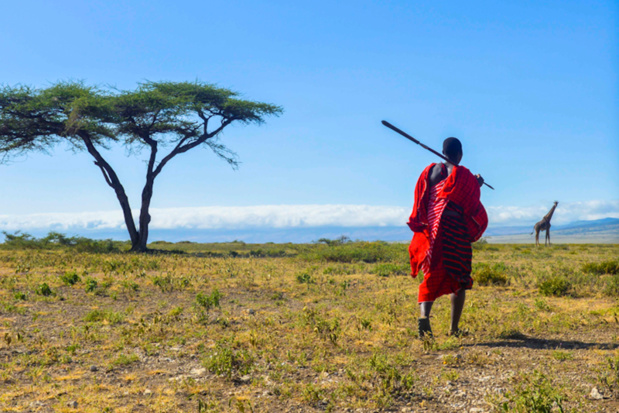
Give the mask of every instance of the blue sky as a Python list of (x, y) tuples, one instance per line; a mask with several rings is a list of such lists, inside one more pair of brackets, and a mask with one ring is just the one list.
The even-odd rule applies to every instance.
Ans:
[[(237, 90), (248, 99), (283, 105), (285, 113), (261, 126), (236, 126), (225, 131), (221, 141), (237, 152), (242, 163), (237, 172), (206, 150), (196, 150), (172, 161), (157, 181), (152, 205), (168, 218), (179, 211), (198, 211), (192, 222), (204, 216), (203, 207), (215, 208), (238, 226), (255, 223), (247, 211), (232, 220), (226, 207), (272, 206), (269, 212), (283, 218), (311, 206), (338, 205), (380, 207), (385, 214), (410, 210), (416, 177), (434, 157), (380, 125), (385, 118), (436, 149), (448, 135), (460, 138), (465, 148), (462, 164), (485, 177), (497, 190), (482, 189), (482, 200), (491, 212), (491, 225), (534, 223), (555, 200), (561, 201), (554, 219), (560, 221), (619, 215), (618, 7), (615, 1), (510, 1), (500, 2), (366, 1), (314, 2), (202, 1), (26, 1), (5, 3), (0, 19), (0, 83), (45, 87), (58, 80), (82, 79), (89, 83), (131, 89), (141, 80), (200, 80)], [(87, 154), (74, 154), (58, 147), (50, 155), (34, 154), (0, 167), (0, 224), (28, 226), (31, 218), (82, 214), (119, 209), (114, 195)], [(109, 155), (137, 209), (145, 164), (116, 147)], [(367, 224), (376, 224), (376, 210), (369, 208)], [(388, 225), (404, 220), (407, 212), (400, 212)], [(334, 214), (330, 224), (337, 224), (342, 215)]]

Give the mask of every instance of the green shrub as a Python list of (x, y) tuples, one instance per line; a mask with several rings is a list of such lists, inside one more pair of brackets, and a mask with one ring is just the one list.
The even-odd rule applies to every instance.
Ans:
[(332, 344), (336, 344), (341, 332), (340, 324), (339, 319), (335, 318), (331, 320), (323, 319), (318, 317), (315, 319), (314, 330), (322, 339), (328, 339)]
[(36, 238), (29, 234), (18, 231), (13, 234), (11, 234), (5, 231), (1, 231), (5, 238), (2, 247), (9, 249), (36, 249), (41, 248), (41, 246)]
[(572, 287), (571, 283), (566, 277), (562, 276), (552, 276), (543, 280), (538, 283), (538, 289), (540, 293), (545, 296), (555, 296), (559, 297), (567, 295)]
[(612, 297), (618, 297), (619, 295), (619, 274), (614, 274), (608, 278), (605, 289), (604, 290), (604, 294), (605, 294)]
[(225, 376), (229, 378), (236, 375), (246, 375), (251, 371), (254, 363), (254, 357), (246, 350), (238, 347), (238, 343), (233, 343), (226, 340), (219, 340), (211, 353), (204, 358), (203, 365), (210, 371), (216, 374)]
[(68, 285), (73, 285), (81, 281), (81, 279), (77, 273), (76, 271), (68, 271), (60, 277), (61, 281)]
[(125, 290), (134, 292), (139, 290), (139, 284), (136, 283), (136, 282), (129, 280), (123, 280), (122, 282), (121, 280), (121, 285)]
[(26, 301), (27, 299), (27, 294), (23, 292), (17, 291), (14, 293), (14, 297), (17, 301), (18, 300)]
[(607, 369), (603, 370), (598, 378), (603, 386), (616, 398), (619, 399), (619, 354), (613, 358), (608, 358), (607, 361), (608, 362)]
[(207, 311), (214, 307), (219, 307), (220, 305), (221, 294), (216, 288), (210, 295), (202, 294), (203, 293), (198, 293), (195, 301), (197, 306)]
[(111, 324), (118, 324), (124, 320), (124, 314), (110, 310), (93, 310), (87, 314), (83, 319), (87, 322), (93, 322), (106, 321)]
[(587, 263), (582, 266), (582, 271), (587, 272), (601, 275), (602, 274), (619, 274), (619, 261), (615, 260), (611, 260), (598, 263)]
[(488, 244), (488, 243), (487, 239), (482, 237), (477, 241), (473, 243), (472, 244), (472, 249), (475, 250), (481, 250), (485, 248)]
[(68, 237), (63, 234), (55, 232), (51, 232), (46, 236), (42, 238), (36, 238), (29, 234), (18, 231), (13, 234), (3, 231), (5, 239), (2, 247), (9, 249), (45, 249), (68, 248), (73, 249), (79, 252), (105, 253), (116, 252), (120, 250), (120, 246), (124, 244), (123, 242), (116, 242), (109, 239), (105, 240), (94, 240), (83, 237)]
[(515, 379), (516, 383), (514, 390), (506, 394), (507, 401), (500, 403), (498, 407), (500, 411), (507, 412), (530, 413), (528, 412), (545, 413), (550, 413), (556, 411), (564, 412), (562, 404), (564, 396), (558, 390), (554, 389), (550, 380), (543, 374), (536, 370), (532, 374), (521, 375)]
[(412, 373), (403, 373), (400, 368), (397, 362), (390, 360), (388, 356), (380, 353), (374, 353), (368, 361), (369, 367), (373, 373), (374, 377), (383, 396), (397, 395), (410, 391), (417, 379)]
[(172, 284), (172, 277), (168, 274), (164, 276), (154, 276), (152, 280), (153, 284), (153, 285), (158, 286), (161, 290), (162, 292), (171, 291), (173, 287)]
[(340, 262), (345, 263), (364, 262), (369, 263), (382, 262), (394, 260), (402, 257), (404, 246), (399, 244), (388, 244), (384, 242), (376, 241), (378, 242), (351, 242), (317, 246), (302, 256), (307, 260), (312, 261)]
[(265, 257), (282, 257), (286, 256), (286, 251), (282, 249), (279, 250), (263, 249), (260, 248), (256, 250), (251, 250), (248, 254), (249, 257), (256, 257), (260, 258)]
[(383, 263), (375, 265), (373, 272), (379, 276), (386, 277), (394, 275), (406, 275), (410, 273), (410, 269), (408, 265), (400, 265), (389, 263)]
[(135, 354), (129, 355), (120, 354), (117, 358), (112, 361), (111, 365), (114, 366), (127, 366), (134, 363), (139, 361), (139, 357)]
[(43, 283), (36, 287), (36, 293), (39, 295), (46, 296), (50, 296), (55, 294), (53, 292), (47, 283)]
[(534, 303), (536, 308), (543, 311), (551, 311), (552, 309), (548, 303), (542, 299), (535, 299), (535, 301)]
[(491, 266), (486, 263), (478, 263), (473, 266), (473, 279), (480, 285), (508, 285), (509, 280), (506, 274), (508, 268), (502, 263), (496, 263)]
[(321, 243), (325, 244), (329, 246), (333, 246), (345, 244), (352, 242), (350, 238), (346, 236), (343, 235), (338, 238), (334, 240), (333, 240), (326, 238), (322, 238), (316, 241), (316, 243), (320, 244)]
[(88, 292), (93, 292), (97, 290), (98, 284), (96, 280), (90, 277), (89, 276), (86, 280), (85, 285), (85, 291)]
[(335, 267), (334, 266), (330, 266), (326, 267), (323, 271), (323, 274), (330, 275), (339, 275), (350, 274), (354, 273), (354, 269), (348, 267), (344, 265), (340, 265)]
[(315, 283), (315, 282), (313, 278), (309, 273), (310, 272), (303, 272), (298, 274), (297, 273), (296, 278), (297, 282), (303, 284), (303, 283), (307, 284), (311, 284)]

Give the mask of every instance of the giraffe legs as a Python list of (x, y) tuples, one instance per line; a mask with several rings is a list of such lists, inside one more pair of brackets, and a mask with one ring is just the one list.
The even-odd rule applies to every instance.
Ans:
[(535, 242), (536, 246), (539, 246), (539, 233), (540, 231), (537, 227), (535, 230)]
[[(548, 226), (548, 228), (546, 230), (546, 239), (548, 243), (549, 246), (551, 246), (550, 237), (550, 226)], [(545, 240), (545, 244), (546, 246), (546, 242)]]

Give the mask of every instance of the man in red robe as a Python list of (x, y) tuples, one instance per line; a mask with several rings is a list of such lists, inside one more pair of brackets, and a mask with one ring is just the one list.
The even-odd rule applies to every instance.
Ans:
[(472, 288), (471, 268), (472, 252), (471, 243), (477, 241), (486, 229), (488, 222), (487, 214), (480, 200), (480, 187), (484, 181), (480, 175), (473, 175), (466, 167), (458, 166), (463, 154), (460, 141), (455, 138), (447, 138), (443, 145), (443, 153), (451, 162), (432, 164), (425, 168), (417, 182), (415, 190), (415, 203), (408, 224), (414, 234), (409, 248), (412, 276), (416, 277), (421, 269), (424, 278), (419, 287), (418, 301), (420, 306), (419, 337), (432, 336), (429, 318), (433, 302), (440, 296), (449, 294), (451, 299), (451, 326), (450, 335), (460, 335), (459, 322), (466, 296), (466, 290)]

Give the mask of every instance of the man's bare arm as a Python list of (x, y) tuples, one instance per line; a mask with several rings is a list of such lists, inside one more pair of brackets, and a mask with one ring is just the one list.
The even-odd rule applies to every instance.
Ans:
[(437, 163), (430, 172), (429, 177), (429, 185), (432, 186), (436, 185), (436, 184), (442, 180), (442, 169), (441, 164)]

